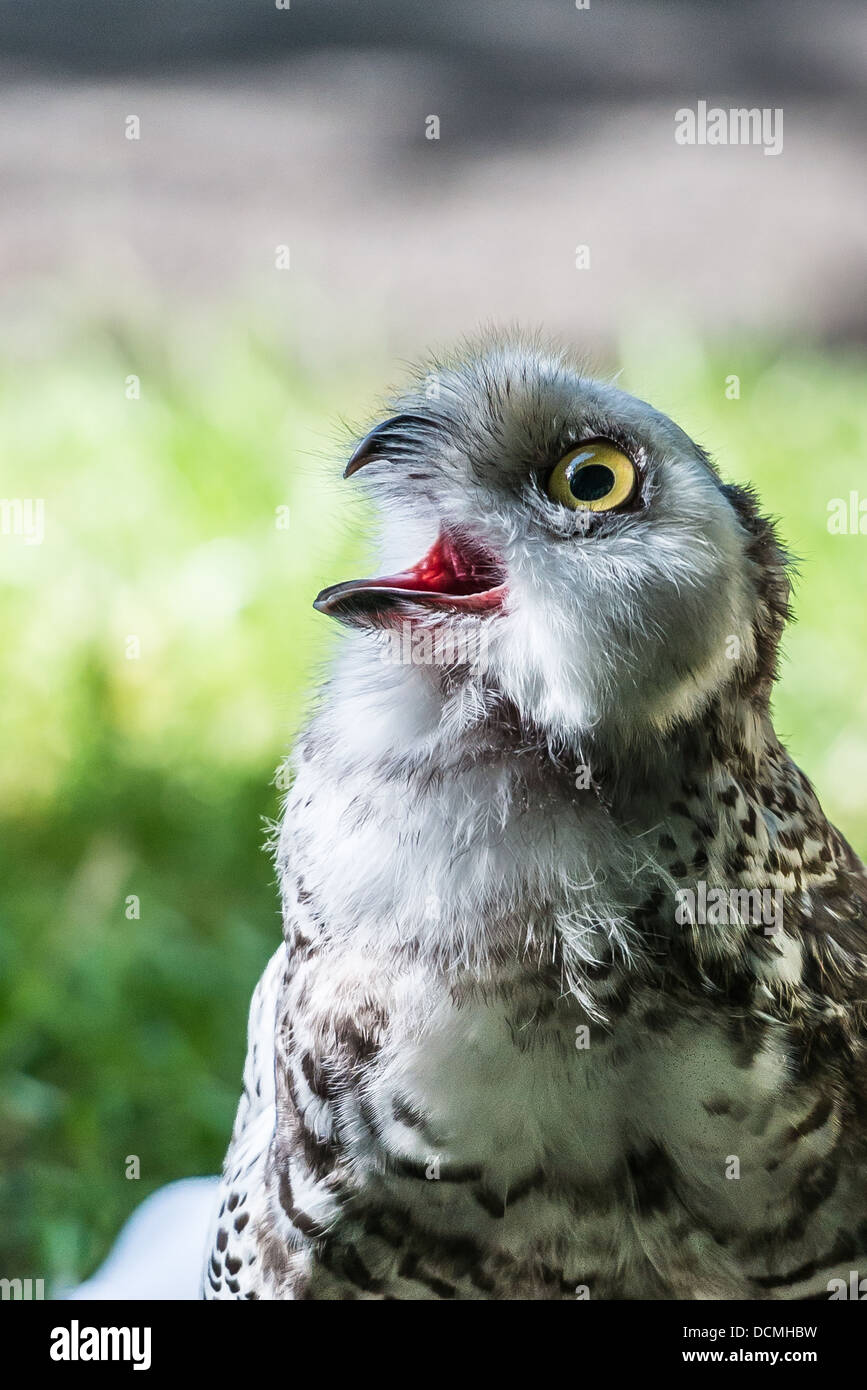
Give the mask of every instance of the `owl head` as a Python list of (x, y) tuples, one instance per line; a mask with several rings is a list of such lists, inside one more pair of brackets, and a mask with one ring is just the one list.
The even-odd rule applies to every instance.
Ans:
[(501, 342), (427, 365), (387, 417), (358, 442), (344, 473), (367, 487), (382, 519), (383, 574), (337, 584), (320, 593), (314, 606), (354, 627), (414, 641), (426, 633), (431, 660), (417, 663), (413, 679), (436, 683), (474, 682), (489, 701), (508, 703), (523, 722), (556, 738), (598, 736), (624, 744), (662, 734), (697, 718), (725, 692), (761, 708), (767, 701), (789, 594), (784, 554), (749, 490), (724, 484), (704, 451), (666, 415), (612, 385), (589, 378), (563, 353), (520, 342)]

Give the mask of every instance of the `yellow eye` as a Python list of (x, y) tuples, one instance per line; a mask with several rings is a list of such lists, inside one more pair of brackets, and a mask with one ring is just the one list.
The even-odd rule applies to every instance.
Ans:
[(631, 459), (606, 440), (594, 440), (583, 444), (565, 456), (555, 467), (549, 477), (546, 485), (548, 496), (553, 500), (571, 509), (582, 508), (597, 512), (609, 511), (623, 505), (633, 497), (637, 483), (637, 471)]

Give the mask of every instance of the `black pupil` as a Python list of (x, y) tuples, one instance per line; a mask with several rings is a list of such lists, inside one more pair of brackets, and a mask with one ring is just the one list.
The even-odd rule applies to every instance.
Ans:
[(587, 464), (575, 470), (569, 481), (570, 490), (576, 499), (582, 501), (596, 501), (606, 496), (613, 489), (616, 480), (613, 471), (606, 466), (599, 464)]

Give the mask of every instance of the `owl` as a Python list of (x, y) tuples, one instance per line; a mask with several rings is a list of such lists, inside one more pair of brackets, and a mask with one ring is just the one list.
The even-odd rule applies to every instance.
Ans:
[(206, 1298), (347, 1300), (820, 1299), (853, 1269), (867, 1270), (867, 873), (776, 736), (769, 705), (789, 602), (786, 554), (751, 489), (724, 483), (706, 453), (666, 416), (538, 343), (498, 339), (429, 365), (352, 452), (344, 473), (368, 491), (381, 519), (382, 574), (325, 588), (313, 605), (345, 628), (335, 666), (291, 761), (291, 783), (276, 845), (285, 932), (252, 998), (244, 1086), (214, 1217), (202, 1287)]

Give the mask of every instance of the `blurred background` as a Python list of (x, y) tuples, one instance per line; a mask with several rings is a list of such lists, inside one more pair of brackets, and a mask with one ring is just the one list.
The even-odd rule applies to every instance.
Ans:
[[(674, 417), (715, 456), (727, 478), (753, 481), (800, 559), (802, 578), (776, 706), (777, 728), (859, 853), (867, 853), (867, 648), (864, 618), (867, 536), (828, 532), (828, 503), (867, 493), (867, 187), (864, 180), (867, 10), (855, 0), (757, 0), (741, 3), (539, 0), (366, 0), (154, 0), (133, 6), (0, 0), (0, 496), (0, 616), (4, 743), (0, 779), (0, 1274), (66, 1287), (92, 1271), (133, 1206), (167, 1180), (219, 1170), (239, 1092), (248, 995), (279, 937), (277, 896), (263, 838), (280, 804), (274, 769), (291, 742), (335, 635), (309, 605), (317, 590), (363, 565), (367, 518), (336, 480), (341, 452), (409, 360), (489, 323), (518, 323), (559, 335)], [(684, 147), (674, 141), (674, 112), (697, 103), (783, 109), (784, 150), (771, 158), (756, 146)], [(26, 535), (26, 501), (44, 500), (44, 536)]]

